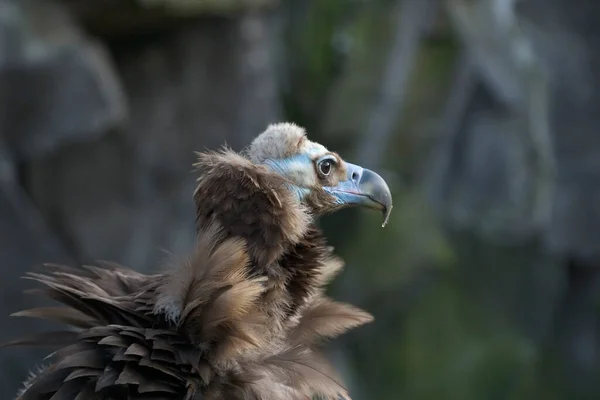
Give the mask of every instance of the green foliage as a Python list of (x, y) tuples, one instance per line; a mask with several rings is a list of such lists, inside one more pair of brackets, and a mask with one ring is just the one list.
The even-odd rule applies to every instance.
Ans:
[(352, 45), (351, 50), (347, 56), (343, 71), (332, 84), (331, 89), (328, 95), (327, 112), (323, 115), (321, 129), (326, 133), (328, 138), (334, 137), (340, 145), (358, 136), (361, 130), (365, 128), (376, 90), (380, 82), (380, 78), (389, 50), (394, 28), (394, 21), (388, 1), (371, 1), (368, 7), (363, 7), (347, 25), (345, 31)]
[(510, 398), (519, 385), (532, 361), (533, 350), (511, 327), (486, 317), (483, 309), (468, 296), (463, 295), (451, 281), (444, 280), (435, 285), (409, 315), (403, 342), (401, 361), (406, 375), (406, 398), (419, 399), (505, 399)]
[(419, 268), (446, 268), (452, 265), (453, 255), (451, 250), (438, 228), (431, 212), (419, 194), (414, 192), (394, 192), (394, 207), (388, 225), (384, 228), (380, 227), (382, 220), (381, 215), (368, 211), (360, 212), (360, 226), (351, 233), (352, 237), (339, 250), (343, 255), (345, 259), (350, 260), (355, 269), (360, 269), (365, 283), (375, 291), (385, 289), (390, 289), (410, 281)]
[(312, 1), (307, 3), (307, 8), (301, 16), (295, 15), (293, 19), (300, 19), (292, 26), (295, 28), (286, 30), (286, 57), (289, 63), (290, 85), (282, 94), (288, 117), (296, 121), (301, 121), (306, 128), (312, 131), (316, 126), (321, 115), (325, 99), (335, 76), (337, 63), (336, 51), (333, 45), (335, 37), (343, 20), (344, 12), (347, 8), (348, 4), (347, 0), (329, 0), (327, 1)]

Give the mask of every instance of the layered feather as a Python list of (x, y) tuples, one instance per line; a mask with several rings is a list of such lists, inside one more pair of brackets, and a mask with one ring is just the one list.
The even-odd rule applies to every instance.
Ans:
[[(370, 315), (356, 308), (329, 300), (317, 291), (297, 313), (285, 323), (281, 331), (273, 330), (268, 322), (273, 316), (263, 300), (268, 287), (266, 277), (252, 275), (244, 239), (225, 238), (220, 227), (215, 223), (200, 232), (195, 252), (189, 259), (163, 274), (143, 275), (127, 268), (108, 265), (78, 269), (50, 266), (43, 272), (28, 275), (46, 287), (43, 293), (67, 306), (38, 308), (19, 312), (14, 315), (50, 319), (82, 330), (13, 341), (12, 345), (41, 343), (63, 345), (51, 358), (53, 363), (28, 382), (19, 400), (58, 399), (192, 399), (201, 392), (208, 399), (303, 399), (318, 394), (334, 399), (339, 395), (348, 396), (339, 378), (314, 345), (323, 338), (331, 338), (371, 320)], [(326, 282), (342, 264), (335, 258), (324, 258), (315, 270), (315, 282)]]
[(16, 339), (6, 345), (48, 345), (59, 349), (48, 358), (51, 364), (26, 381), (18, 400), (169, 400), (216, 399), (241, 400), (305, 400), (316, 395), (335, 400), (350, 398), (340, 379), (318, 350), (320, 343), (373, 320), (369, 314), (357, 308), (330, 300), (324, 294), (324, 288), (342, 269), (343, 263), (327, 245), (322, 233), (312, 222), (310, 213), (289, 191), (286, 179), (238, 154), (226, 149), (201, 155), (199, 165), (203, 172), (196, 191), (198, 233), (195, 248), (189, 258), (173, 264), (162, 273), (146, 275), (116, 264), (107, 263), (79, 268), (48, 265), (38, 272), (28, 274), (28, 278), (42, 284), (43, 288), (29, 291), (61, 302), (63, 307), (47, 307), (17, 312), (15, 316), (49, 319), (67, 325), (67, 330)]

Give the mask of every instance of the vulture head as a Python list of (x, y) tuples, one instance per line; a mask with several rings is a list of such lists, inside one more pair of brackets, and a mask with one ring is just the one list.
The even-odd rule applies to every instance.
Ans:
[(307, 206), (312, 214), (321, 215), (343, 208), (357, 206), (380, 210), (384, 216), (383, 227), (387, 223), (392, 207), (392, 197), (389, 187), (381, 176), (370, 170), (343, 160), (339, 155), (320, 144), (309, 140), (304, 129), (292, 123), (279, 123), (271, 125), (251, 143), (246, 153), (253, 163), (265, 165), (286, 179), (297, 200)]

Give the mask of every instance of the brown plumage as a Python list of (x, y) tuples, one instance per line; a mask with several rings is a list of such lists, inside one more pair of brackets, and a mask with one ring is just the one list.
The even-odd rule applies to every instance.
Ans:
[[(17, 398), (21, 400), (246, 399), (264, 400), (307, 399), (317, 394), (328, 399), (349, 398), (343, 384), (318, 349), (324, 339), (330, 339), (372, 320), (368, 313), (346, 304), (335, 302), (324, 295), (323, 289), (343, 267), (343, 262), (333, 254), (313, 220), (314, 216), (345, 206), (326, 187), (336, 187), (352, 167), (323, 147), (308, 140), (302, 129), (291, 123), (270, 126), (242, 155), (226, 150), (201, 154), (198, 165), (202, 171), (196, 191), (198, 234), (195, 248), (190, 257), (159, 274), (145, 275), (115, 264), (101, 263), (96, 267), (72, 268), (48, 265), (39, 273), (29, 273), (28, 277), (46, 286), (32, 292), (47, 296), (67, 306), (20, 311), (14, 315), (54, 320), (69, 325), (71, 330), (41, 334), (13, 341), (8, 345), (42, 345), (61, 346), (50, 358), (51, 364), (27, 380)], [(287, 160), (298, 154), (307, 154), (316, 161), (325, 155), (336, 158), (335, 171), (320, 178), (312, 163), (283, 163), (287, 169), (269, 166), (269, 160)], [(386, 197), (382, 207), (389, 214), (391, 199)]]

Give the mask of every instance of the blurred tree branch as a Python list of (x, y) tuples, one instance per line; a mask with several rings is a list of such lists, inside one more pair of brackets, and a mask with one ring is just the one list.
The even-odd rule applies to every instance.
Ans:
[(471, 94), (465, 98), (466, 104), (463, 113), (458, 105), (453, 105), (455, 98), (449, 98), (448, 113), (456, 115), (446, 122), (429, 171), (434, 183), (430, 188), (434, 203), (446, 220), (456, 227), (469, 228), (498, 243), (522, 243), (545, 231), (550, 224), (555, 176), (553, 144), (549, 128), (547, 74), (539, 58), (533, 51), (531, 40), (521, 29), (520, 22), (514, 14), (514, 3), (510, 0), (488, 0), (482, 1), (446, 0), (445, 5), (452, 24), (462, 44), (473, 74)]
[[(434, 192), (448, 190), (447, 187), (450, 181), (447, 177), (451, 170), (451, 165), (453, 158), (454, 148), (459, 142), (456, 136), (461, 133), (460, 126), (465, 112), (476, 88), (476, 80), (470, 58), (463, 49), (459, 56), (454, 67), (453, 77), (447, 100), (438, 124), (438, 138), (437, 143), (432, 150), (430, 156), (426, 158), (426, 162), (424, 170), (430, 176), (425, 188), (435, 204), (444, 200), (440, 197)], [(437, 204), (440, 208), (441, 204)]]
[(437, 9), (438, 0), (401, 0), (396, 9), (396, 29), (381, 81), (375, 97), (363, 138), (358, 147), (357, 158), (360, 163), (377, 168), (398, 120), (405, 101), (409, 85), (409, 81), (420, 47), (420, 43), (423, 35), (427, 30)]
[(448, 12), (477, 72), (493, 90), (495, 95), (522, 117), (523, 131), (522, 143), (530, 157), (535, 176), (534, 204), (532, 222), (538, 232), (546, 228), (549, 224), (555, 168), (552, 140), (549, 127), (547, 81), (546, 72), (538, 58), (533, 51), (531, 40), (523, 33), (515, 12), (516, 0), (490, 0), (473, 2), (468, 0), (448, 0), (446, 3)]

